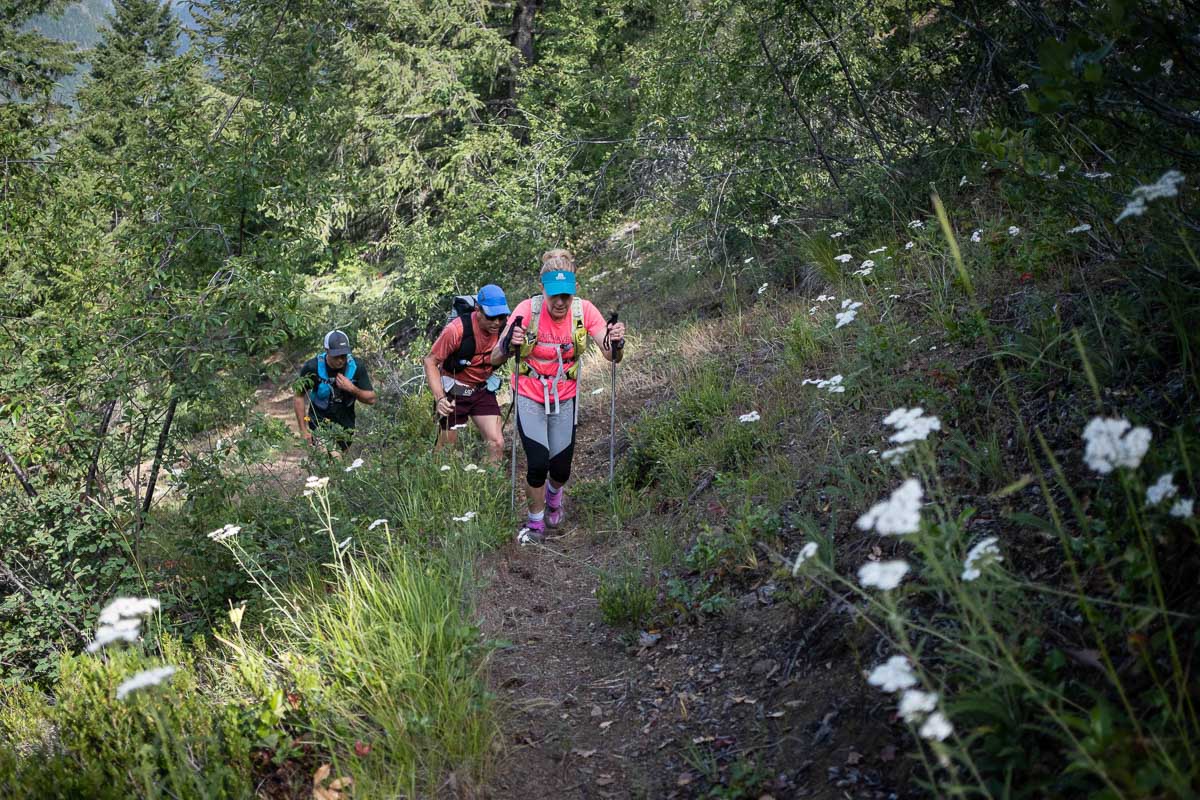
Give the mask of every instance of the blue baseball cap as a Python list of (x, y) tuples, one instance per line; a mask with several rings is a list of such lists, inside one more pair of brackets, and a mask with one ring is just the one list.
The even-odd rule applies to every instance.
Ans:
[(545, 293), (549, 296), (566, 294), (571, 295), (576, 294), (576, 276), (574, 272), (564, 271), (550, 271), (541, 275), (541, 280)]
[(482, 287), (476, 297), (476, 303), (486, 316), (493, 317), (510, 314), (510, 310), (507, 304), (504, 292), (498, 285), (490, 284)]

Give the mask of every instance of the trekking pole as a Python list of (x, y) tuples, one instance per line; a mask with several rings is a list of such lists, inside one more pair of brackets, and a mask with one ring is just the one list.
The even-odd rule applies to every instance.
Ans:
[[(509, 414), (513, 416), (514, 424), (511, 436), (511, 467), (510, 510), (515, 513), (516, 493), (516, 443), (518, 436), (517, 432), (519, 427), (517, 410), (516, 371), (514, 367), (514, 378), (512, 386), (512, 396), (510, 405)], [(511, 342), (514, 330), (522, 324), (523, 317), (516, 316), (503, 343), (503, 353), (507, 356), (511, 348)]]
[[(617, 352), (623, 350), (624, 342), (623, 338), (614, 342), (610, 342), (606, 331), (605, 344), (610, 351), (611, 359), (610, 420), (610, 453), (608, 478), (611, 492), (614, 482), (615, 458), (615, 422), (617, 383), (617, 365), (616, 356)], [(616, 324), (618, 320), (618, 313), (614, 312), (608, 322), (610, 326)]]

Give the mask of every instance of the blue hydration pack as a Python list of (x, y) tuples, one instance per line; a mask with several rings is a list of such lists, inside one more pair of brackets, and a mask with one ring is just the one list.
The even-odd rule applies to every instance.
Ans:
[[(309, 392), (310, 402), (318, 409), (325, 412), (328, 408), (332, 397), (334, 383), (334, 379), (330, 377), (325, 360), (325, 354), (317, 356), (317, 365), (318, 383), (315, 390)], [(353, 380), (356, 370), (356, 362), (352, 356), (348, 356), (345, 372), (347, 379)]]

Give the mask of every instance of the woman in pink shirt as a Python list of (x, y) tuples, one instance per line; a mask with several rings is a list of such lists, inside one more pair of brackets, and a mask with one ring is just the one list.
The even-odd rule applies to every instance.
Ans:
[(517, 352), (516, 387), (516, 425), (527, 459), (528, 521), (518, 534), (518, 539), (544, 540), (546, 525), (557, 528), (564, 518), (564, 485), (569, 478), (575, 439), (579, 362), (591, 339), (607, 360), (620, 362), (625, 331), (624, 323), (608, 324), (597, 308), (590, 302), (576, 296), (575, 263), (567, 250), (550, 250), (542, 256), (541, 282), (544, 294), (521, 302), (510, 315), (511, 343)]

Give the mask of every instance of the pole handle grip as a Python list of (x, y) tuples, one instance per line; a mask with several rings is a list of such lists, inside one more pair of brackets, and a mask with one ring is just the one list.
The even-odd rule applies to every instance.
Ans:
[(516, 316), (511, 325), (510, 325), (508, 333), (504, 341), (502, 351), (507, 356), (511, 350), (511, 341), (516, 327), (521, 326), (523, 322), (523, 316)]

